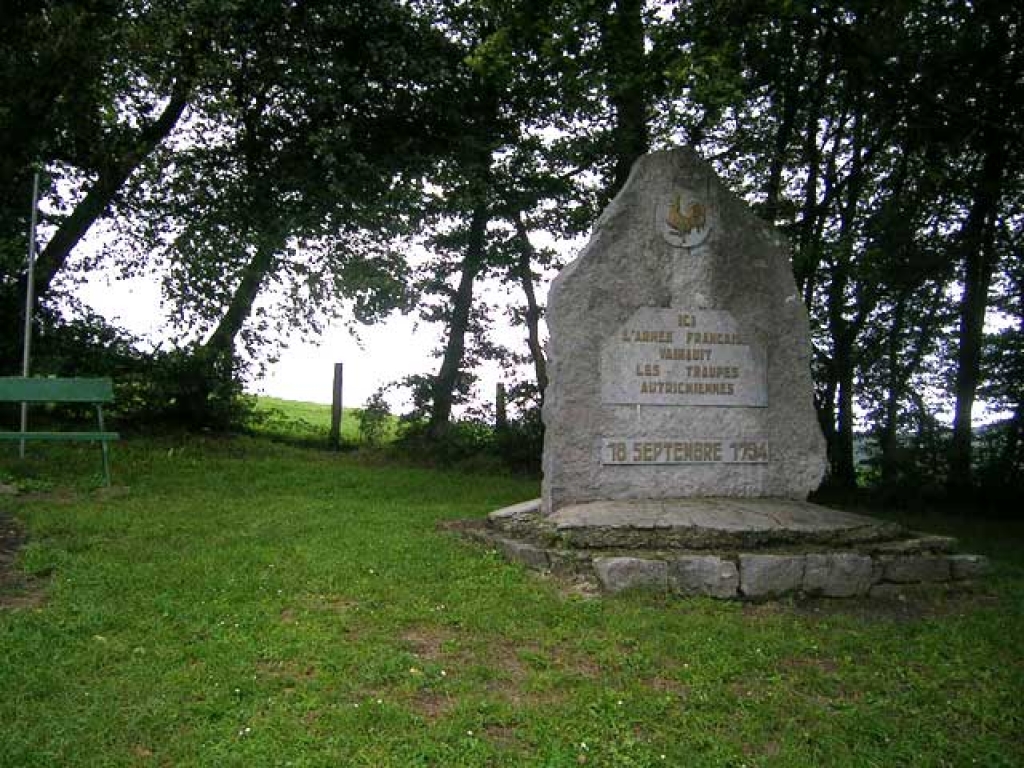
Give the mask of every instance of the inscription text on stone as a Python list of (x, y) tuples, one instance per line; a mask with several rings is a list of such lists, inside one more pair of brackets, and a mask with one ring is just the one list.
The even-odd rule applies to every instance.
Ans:
[(744, 339), (732, 314), (723, 310), (685, 310), (645, 307), (638, 310), (602, 347), (601, 370), (602, 401), (607, 404), (754, 406), (767, 406), (766, 366), (764, 349)]
[(767, 464), (769, 460), (769, 448), (766, 440), (740, 440), (721, 438), (689, 439), (665, 439), (661, 438), (627, 439), (605, 438), (602, 445), (602, 464), (613, 465), (722, 463), (729, 464)]

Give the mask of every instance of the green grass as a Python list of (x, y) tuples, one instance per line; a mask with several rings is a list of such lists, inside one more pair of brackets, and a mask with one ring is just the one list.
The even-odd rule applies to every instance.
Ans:
[[(315, 444), (326, 445), (331, 427), (331, 406), (326, 404), (283, 400), (276, 398), (260, 396), (257, 400), (251, 430), (254, 434), (299, 444)], [(353, 445), (359, 443), (359, 409), (343, 409), (340, 436), (343, 443)]]
[(335, 454), (251, 437), (178, 439), (124, 441), (114, 447), (113, 475), (128, 491), (98, 491), (99, 450), (89, 446), (34, 446), (23, 465), (13, 449), (0, 454), (0, 478), (15, 479), (33, 492), (0, 499), (0, 508), (24, 522), (30, 538), (16, 565), (43, 590), (44, 601), (0, 608), (0, 765), (5, 766), (689, 766), (1010, 766), (1024, 764), (1024, 650), (1024, 575), (1020, 549), (981, 532), (972, 544), (1001, 556), (988, 593), (966, 599), (936, 600), (875, 613), (868, 603), (747, 605), (632, 595), (591, 600), (437, 529), (438, 521), (470, 517), (538, 494), (534, 481), (366, 463), (356, 454)]
[[(296, 444), (325, 445), (330, 431), (332, 407), (325, 404), (284, 400), (260, 395), (256, 400), (255, 417), (251, 430), (254, 434)], [(363, 409), (353, 408), (343, 408), (340, 436), (343, 445), (355, 446), (363, 442), (360, 430), (360, 415)], [(383, 439), (390, 440), (396, 435), (397, 419), (392, 419)]]
[[(257, 412), (271, 413), (276, 412), (285, 418), (295, 421), (302, 421), (318, 428), (329, 429), (331, 421), (331, 406), (327, 404), (286, 400), (260, 395), (257, 399)], [(343, 415), (354, 414), (358, 409), (344, 408)], [(357, 421), (352, 421), (350, 426), (357, 426)], [(349, 420), (343, 419), (343, 425)]]

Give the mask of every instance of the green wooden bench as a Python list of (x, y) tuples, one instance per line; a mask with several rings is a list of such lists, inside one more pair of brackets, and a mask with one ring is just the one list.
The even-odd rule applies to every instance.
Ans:
[(0, 431), (0, 441), (92, 441), (101, 443), (104, 476), (106, 485), (110, 486), (109, 455), (108, 442), (119, 439), (119, 433), (105, 431), (102, 404), (113, 401), (113, 388), (111, 378), (56, 378), (0, 377), (0, 402), (25, 403), (83, 403), (92, 404), (96, 407), (98, 429), (94, 431), (69, 431), (57, 432), (35, 431)]

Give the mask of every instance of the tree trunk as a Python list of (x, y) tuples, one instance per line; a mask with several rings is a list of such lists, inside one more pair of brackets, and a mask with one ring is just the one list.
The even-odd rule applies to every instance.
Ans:
[(820, 245), (822, 230), (818, 198), (818, 188), (820, 177), (821, 151), (818, 144), (818, 126), (822, 116), (822, 105), (826, 71), (823, 66), (815, 85), (813, 101), (808, 110), (804, 131), (803, 161), (807, 170), (804, 186), (804, 195), (797, 239), (797, 252), (794, 256), (794, 273), (798, 289), (801, 293), (808, 311), (814, 316), (813, 301), (816, 285), (815, 275), (820, 261)]
[(899, 340), (904, 332), (905, 317), (908, 295), (905, 290), (898, 295), (894, 310), (892, 325), (888, 330), (887, 347), (888, 369), (886, 380), (886, 394), (879, 442), (881, 451), (880, 462), (882, 486), (891, 486), (895, 484), (899, 471), (899, 456), (898, 427), (899, 407), (909, 372), (901, 375), (899, 361), (901, 354)]
[(898, 427), (899, 407), (910, 372), (901, 370), (899, 361), (902, 356), (899, 341), (904, 331), (906, 308), (908, 297), (907, 291), (903, 291), (898, 296), (894, 310), (892, 324), (888, 330), (887, 347), (888, 369), (886, 379), (886, 393), (879, 442), (881, 451), (880, 462), (882, 486), (891, 486), (895, 484), (899, 473), (899, 452)]
[(815, 410), (826, 444), (826, 453), (829, 475), (825, 482), (831, 484), (831, 477), (834, 451), (837, 443), (836, 422), (836, 400), (837, 390), (835, 374), (830, 373), (823, 388), (819, 386), (816, 390), (814, 400)]
[(542, 403), (548, 380), (545, 354), (540, 340), (539, 323), (541, 311), (536, 299), (531, 266), (535, 259), (535, 252), (528, 238), (528, 233), (520, 215), (517, 213), (514, 220), (519, 246), (519, 257), (516, 269), (526, 300), (526, 310), (525, 317), (528, 333), (528, 344), (535, 372), (540, 399)]
[(856, 487), (856, 476), (854, 446), (854, 417), (853, 404), (854, 372), (855, 366), (852, 339), (852, 335), (847, 333), (843, 339), (836, 341), (834, 351), (837, 380), (837, 396), (836, 429), (834, 435), (834, 444), (830, 453), (831, 467), (830, 475), (833, 486), (845, 491), (853, 491)]
[(135, 141), (118, 157), (102, 170), (84, 198), (61, 224), (46, 246), (38, 255), (34, 279), (36, 296), (43, 296), (48, 290), (55, 276), (65, 264), (70, 253), (95, 222), (100, 218), (129, 177), (140, 164), (174, 128), (188, 103), (188, 89), (180, 82), (175, 87), (168, 102), (158, 118), (140, 131)]
[(483, 267), (486, 241), (486, 230), (490, 215), (485, 204), (478, 204), (472, 214), (466, 252), (462, 262), (460, 281), (454, 297), (448, 329), (448, 336), (441, 368), (434, 382), (433, 400), (427, 432), (428, 437), (435, 440), (442, 438), (447, 430), (450, 421), (455, 389), (462, 366), (465, 347), (465, 335), (468, 330), (473, 300), (474, 281)]
[(831, 466), (831, 483), (845, 491), (851, 491), (856, 489), (856, 475), (854, 451), (854, 421), (853, 398), (856, 365), (855, 344), (867, 312), (863, 284), (855, 284), (857, 312), (853, 319), (847, 319), (846, 294), (852, 278), (854, 239), (854, 224), (863, 188), (863, 114), (859, 113), (855, 118), (852, 136), (851, 169), (846, 182), (846, 197), (840, 208), (840, 230), (835, 250), (835, 262), (827, 294), (828, 304), (826, 309), (833, 349), (832, 368), (836, 376), (837, 400), (835, 443), (830, 452)]
[(899, 348), (899, 337), (904, 331), (906, 323), (905, 316), (910, 297), (907, 292), (901, 293), (897, 301), (892, 327), (889, 331), (888, 353), (889, 369), (886, 400), (880, 442), (882, 452), (881, 459), (882, 485), (891, 485), (895, 482), (900, 464), (898, 439), (900, 406), (906, 396), (910, 379), (922, 364), (939, 315), (938, 309), (942, 298), (942, 289), (936, 286), (934, 294), (922, 315), (915, 339), (908, 352)]
[(606, 193), (609, 200), (624, 186), (635, 161), (649, 150), (649, 140), (647, 118), (646, 60), (643, 14), (644, 0), (614, 0), (614, 8), (611, 16), (607, 19), (603, 33), (602, 45), (606, 68), (610, 102), (614, 116), (613, 141), (613, 181)]
[[(221, 320), (201, 349), (201, 353), (210, 363), (227, 362), (233, 358), (235, 350), (235, 339), (249, 317), (267, 274), (274, 270), (277, 263), (277, 254), (285, 242), (286, 235), (281, 234), (285, 227), (277, 215), (276, 199), (267, 190), (265, 147), (260, 135), (261, 120), (267, 105), (266, 95), (259, 92), (241, 115), (240, 153), (243, 159), (251, 218), (247, 226), (254, 239), (254, 253), (241, 271), (240, 280)], [(239, 103), (246, 103), (246, 67), (243, 66), (243, 76), (234, 84)]]
[(276, 254), (281, 242), (275, 238), (261, 238), (254, 255), (243, 269), (240, 282), (219, 324), (202, 347), (202, 353), (212, 359), (233, 356), (235, 339), (251, 313), (255, 302), (266, 276), (273, 270), (277, 260)]
[(955, 411), (947, 487), (952, 496), (961, 497), (968, 494), (973, 483), (972, 468), (972, 413), (979, 377), (985, 315), (988, 301), (988, 292), (995, 267), (994, 224), (1007, 158), (1005, 140), (999, 131), (987, 131), (990, 140), (979, 173), (971, 207), (961, 231), (961, 240), (964, 257), (963, 283), (964, 287), (960, 308), (958, 344), (954, 389)]

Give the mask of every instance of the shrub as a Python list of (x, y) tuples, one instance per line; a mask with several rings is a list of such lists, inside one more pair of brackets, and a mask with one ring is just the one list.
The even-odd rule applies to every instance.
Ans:
[(211, 356), (194, 347), (155, 354), (149, 359), (149, 365), (134, 375), (124, 377), (116, 382), (117, 410), (123, 419), (141, 425), (221, 432), (241, 430), (251, 418), (255, 405), (255, 397), (243, 393), (245, 366), (236, 356)]
[[(256, 400), (243, 392), (245, 365), (235, 357), (205, 355), (199, 346), (147, 353), (141, 350), (142, 340), (109, 322), (80, 304), (67, 299), (76, 316), (70, 320), (43, 304), (37, 313), (33, 339), (32, 374), (38, 376), (111, 377), (116, 396), (110, 415), (123, 424), (197, 430), (232, 431), (241, 428), (252, 412)], [(48, 409), (53, 420), (71, 419), (82, 408), (67, 407)], [(0, 345), (0, 355), (12, 356), (16, 350), (8, 338)]]
[(544, 438), (544, 427), (539, 408), (533, 408), (525, 413), (520, 419), (509, 422), (505, 428), (495, 431), (495, 450), (505, 466), (517, 472), (535, 473), (540, 472)]
[(358, 415), (360, 436), (363, 442), (372, 447), (380, 444), (388, 431), (392, 418), (391, 412), (384, 396), (384, 391), (382, 388), (372, 395), (367, 401), (363, 409)]

